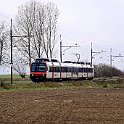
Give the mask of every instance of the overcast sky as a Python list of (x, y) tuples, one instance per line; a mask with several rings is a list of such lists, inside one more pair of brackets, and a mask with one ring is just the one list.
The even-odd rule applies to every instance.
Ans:
[[(110, 63), (110, 57), (109, 59), (110, 53), (110, 48), (112, 48), (113, 54), (113, 56), (116, 56), (120, 54), (124, 56), (124, 0), (52, 0), (57, 6), (60, 12), (58, 23), (58, 35), (61, 34), (62, 36), (63, 45), (73, 45), (76, 43), (81, 46), (77, 48), (72, 48), (68, 50), (64, 53), (63, 57), (64, 61), (67, 57), (68, 58), (72, 60), (77, 60), (75, 54), (80, 54), (81, 56), (81, 60), (85, 60), (90, 61), (90, 47), (91, 41), (93, 44), (93, 51), (98, 51), (98, 52), (102, 50), (106, 51), (108, 51), (95, 56), (94, 63), (100, 63), (100, 62), (108, 64)], [(17, 7), (30, 0), (1, 0), (0, 3), (0, 21), (5, 20), (8, 22), (11, 20), (8, 18), (14, 18), (17, 12)], [(124, 68), (124, 58), (114, 58), (113, 65), (118, 68), (123, 70)], [(51, 1), (51, 0), (40, 0), (38, 1), (46, 2)]]

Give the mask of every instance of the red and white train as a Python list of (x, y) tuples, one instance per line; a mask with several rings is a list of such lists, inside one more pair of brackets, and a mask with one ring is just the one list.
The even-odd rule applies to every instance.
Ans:
[(66, 61), (61, 63), (55, 59), (49, 59), (44, 58), (40, 59), (36, 59), (35, 62), (32, 63), (30, 69), (30, 77), (33, 82), (40, 82), (48, 80), (53, 80), (51, 81), (57, 80), (61, 80), (78, 79), (93, 79), (94, 75), (94, 67), (89, 63), (80, 62), (76, 62)]

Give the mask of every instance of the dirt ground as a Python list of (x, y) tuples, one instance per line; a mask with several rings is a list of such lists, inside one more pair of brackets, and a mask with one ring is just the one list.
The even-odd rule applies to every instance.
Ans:
[(39, 91), (10, 92), (1, 92), (0, 95), (0, 124), (124, 124), (124, 89), (90, 89), (74, 88), (72, 89), (61, 89), (53, 90)]

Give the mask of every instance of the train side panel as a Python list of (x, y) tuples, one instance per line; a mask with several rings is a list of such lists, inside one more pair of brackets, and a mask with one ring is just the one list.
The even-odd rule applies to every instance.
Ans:
[(54, 80), (59, 79), (59, 80), (63, 79), (61, 80), (67, 79), (65, 80), (72, 79), (92, 79), (94, 76), (94, 67), (89, 64), (84, 64), (86, 63), (81, 64), (77, 63), (64, 63), (48, 61), (46, 62), (47, 61), (43, 62), (45, 61), (40, 61), (40, 59), (38, 59), (38, 61), (33, 63), (31, 67), (31, 71), (30, 74), (31, 80), (35, 82), (35, 81), (50, 80)]

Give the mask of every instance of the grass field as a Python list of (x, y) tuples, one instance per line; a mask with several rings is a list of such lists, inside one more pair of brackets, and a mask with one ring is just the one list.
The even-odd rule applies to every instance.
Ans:
[[(11, 77), (11, 75), (9, 74), (5, 75), (0, 75), (0, 80), (9, 81), (10, 81)], [(18, 80), (22, 80), (22, 77), (20, 75), (14, 74), (13, 75), (13, 79), (14, 81)], [(29, 74), (28, 76), (27, 74), (25, 79), (27, 80), (30, 80)]]
[(26, 78), (22, 78), (18, 75), (13, 75), (13, 84), (11, 84), (11, 79), (10, 75), (0, 75), (0, 90), (1, 92), (8, 91), (9, 91), (28, 90), (26, 91), (35, 90), (41, 90), (54, 89), (69, 88), (73, 87), (90, 88), (124, 88), (124, 79), (122, 78), (123, 79), (117, 78), (109, 79), (103, 78), (95, 79), (91, 81), (83, 80), (64, 81), (60, 82), (53, 82), (47, 81), (49, 82), (36, 83), (38, 84), (32, 83), (32, 82), (29, 77), (29, 75), (26, 75)]

